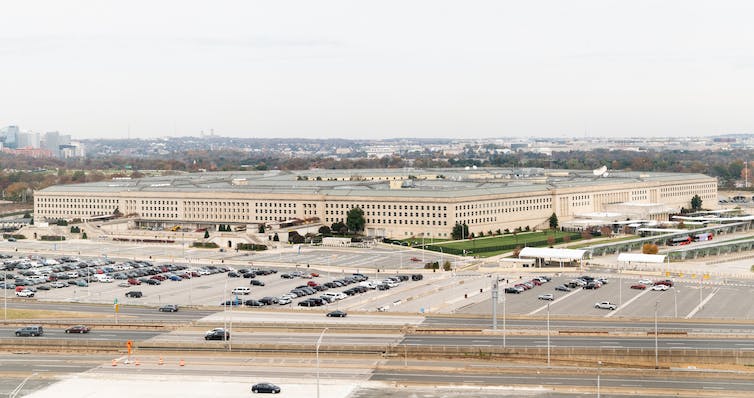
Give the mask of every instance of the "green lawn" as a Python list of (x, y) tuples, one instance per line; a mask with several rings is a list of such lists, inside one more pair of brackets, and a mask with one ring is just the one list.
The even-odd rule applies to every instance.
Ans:
[(489, 237), (484, 237), (446, 243), (436, 244), (439, 246), (472, 251), (476, 248), (504, 246), (505, 245), (513, 245), (517, 244), (523, 246), (529, 242), (533, 242), (546, 240), (548, 236), (561, 237), (567, 234), (560, 231), (540, 231), (536, 232), (524, 232), (520, 233), (515, 236), (512, 234)]

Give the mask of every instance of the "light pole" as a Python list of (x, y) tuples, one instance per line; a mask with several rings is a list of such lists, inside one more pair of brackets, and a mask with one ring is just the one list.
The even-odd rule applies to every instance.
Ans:
[(600, 398), (600, 373), (601, 369), (602, 361), (598, 361), (598, 365), (597, 384), (597, 398)]
[(658, 362), (658, 322), (657, 324), (658, 317), (657, 313), (658, 309), (658, 305), (659, 299), (655, 304), (655, 315), (654, 320), (655, 326), (654, 324), (655, 331), (654, 335), (655, 345), (655, 369), (659, 369)]
[(506, 304), (507, 298), (504, 292), (503, 297), (503, 346), (505, 349), (506, 345)]
[(548, 301), (547, 306), (547, 365), (549, 368), (551, 363), (550, 358), (550, 304)]
[(676, 287), (674, 285), (673, 289), (675, 294), (674, 295), (674, 318), (678, 319), (677, 306), (677, 297), (678, 291)]
[(315, 351), (316, 353), (316, 384), (317, 382), (316, 397), (319, 398), (320, 396), (320, 370), (319, 351), (320, 345), (324, 335), (328, 328), (324, 328), (319, 337), (316, 343)]
[(4, 297), (4, 321), (7, 321), (7, 274), (7, 270), (5, 270), (4, 273), (4, 283), (3, 287)]
[(493, 331), (497, 331), (497, 305), (499, 292), (498, 289), (499, 280), (496, 276), (493, 280), (493, 284), (491, 293), (492, 297), (492, 305)]

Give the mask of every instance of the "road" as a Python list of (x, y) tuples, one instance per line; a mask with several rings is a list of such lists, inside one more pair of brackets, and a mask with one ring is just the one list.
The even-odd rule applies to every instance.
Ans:
[[(538, 386), (564, 388), (569, 387), (585, 387), (596, 388), (596, 370), (587, 376), (575, 372), (570, 374), (558, 374), (542, 369), (535, 370), (529, 369), (518, 371), (513, 370), (504, 374), (494, 373), (476, 373), (445, 371), (441, 372), (419, 371), (413, 369), (401, 370), (396, 368), (388, 370), (376, 370), (370, 380), (390, 381), (396, 383), (435, 383), (440, 382), (454, 384), (462, 384), (466, 386), (481, 385), (509, 386), (513, 385), (526, 386)], [(676, 377), (676, 375), (669, 377), (667, 373), (659, 372), (655, 375), (642, 374), (634, 376), (626, 375), (613, 376), (607, 375), (600, 375), (601, 388), (619, 388), (631, 390), (656, 389), (687, 393), (695, 391), (744, 391), (754, 393), (754, 380), (738, 378), (695, 376)]]
[[(177, 312), (160, 312), (155, 308), (150, 308), (135, 306), (124, 305), (119, 308), (118, 315), (124, 320), (129, 318), (144, 321), (185, 321), (201, 319), (218, 311), (204, 310), (182, 309)], [(77, 303), (55, 303), (31, 301), (9, 301), (7, 305), (9, 309), (26, 309), (56, 311), (87, 312), (98, 314), (114, 315), (114, 307), (111, 305), (104, 305)], [(71, 322), (76, 322), (75, 317)]]
[[(610, 336), (599, 337), (589, 336), (563, 336), (553, 335), (550, 339), (551, 346), (556, 347), (609, 348), (654, 348), (654, 337), (648, 337), (643, 338)], [(659, 337), (657, 346), (662, 349), (735, 349), (754, 350), (754, 339), (687, 338), (673, 338)], [(503, 346), (503, 340), (502, 335), (493, 337), (483, 336), (454, 336), (432, 335), (409, 335), (403, 340), (401, 344), (420, 345), (434, 345), (469, 346), (473, 347), (482, 346)], [(547, 347), (547, 341), (546, 336), (507, 336), (505, 342), (507, 346), (516, 347)]]
[[(551, 319), (550, 326), (552, 330), (606, 330), (615, 329), (638, 330), (654, 330), (654, 321), (638, 320), (627, 321), (618, 319), (612, 320), (573, 320)], [(750, 322), (745, 323), (717, 322), (678, 322), (658, 319), (658, 327), (662, 330), (675, 330), (711, 333), (720, 332), (751, 334), (754, 330), (754, 323)], [(428, 316), (421, 325), (426, 326), (451, 328), (456, 327), (488, 329), (492, 329), (492, 318), (458, 317), (434, 317)], [(506, 319), (506, 327), (511, 328), (540, 330), (546, 327), (547, 321), (543, 319)], [(502, 316), (498, 316), (498, 329), (502, 329), (503, 321)]]

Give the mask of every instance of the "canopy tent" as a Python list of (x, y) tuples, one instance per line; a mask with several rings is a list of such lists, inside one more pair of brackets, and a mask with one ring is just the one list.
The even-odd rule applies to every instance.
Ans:
[(617, 260), (620, 262), (627, 262), (656, 263), (663, 263), (666, 259), (666, 255), (654, 255), (644, 254), (624, 253), (620, 253)]
[(559, 262), (562, 268), (564, 262), (579, 261), (579, 266), (583, 265), (584, 255), (588, 252), (585, 250), (548, 248), (542, 248), (524, 247), (519, 253), (519, 258), (523, 258), (525, 257), (537, 259), (537, 264), (541, 266), (541, 262), (555, 260)]

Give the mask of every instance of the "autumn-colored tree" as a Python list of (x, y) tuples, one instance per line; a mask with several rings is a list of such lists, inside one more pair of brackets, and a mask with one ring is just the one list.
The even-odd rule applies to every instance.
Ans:
[(642, 247), (642, 253), (645, 254), (657, 254), (659, 250), (659, 248), (656, 244), (650, 243), (645, 243)]

